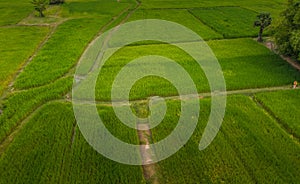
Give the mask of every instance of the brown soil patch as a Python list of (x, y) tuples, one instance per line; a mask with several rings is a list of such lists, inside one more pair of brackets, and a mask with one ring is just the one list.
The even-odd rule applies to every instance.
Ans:
[[(156, 173), (156, 164), (153, 164), (152, 162), (154, 157), (154, 153), (151, 149), (149, 145), (151, 144), (152, 140), (151, 130), (150, 129), (149, 124), (140, 124), (138, 123), (137, 125), (138, 131), (138, 135), (140, 143), (140, 151), (143, 165), (142, 165), (144, 177), (147, 181), (155, 184), (158, 183), (158, 179)], [(138, 130), (140, 129), (146, 129), (144, 128), (148, 128), (148, 130)]]

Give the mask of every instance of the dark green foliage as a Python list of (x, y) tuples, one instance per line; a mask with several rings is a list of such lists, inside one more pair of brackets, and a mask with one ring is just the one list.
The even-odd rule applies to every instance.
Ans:
[(50, 5), (57, 4), (62, 4), (66, 1), (62, 0), (50, 0), (49, 3)]
[(39, 12), (39, 16), (42, 17), (44, 17), (43, 11), (45, 11), (47, 7), (48, 3), (48, 0), (32, 0), (32, 2), (30, 2), (34, 5), (34, 9)]
[(264, 29), (271, 25), (272, 21), (272, 19), (270, 15), (270, 13), (259, 13), (261, 14), (257, 15), (257, 19), (254, 23), (254, 27), (259, 27), (258, 41), (261, 42), (263, 41), (263, 38), (262, 37)]
[(282, 19), (274, 29), (275, 33), (274, 34), (275, 40), (278, 47), (279, 52), (285, 55), (291, 56), (300, 60), (300, 1), (289, 0), (288, 6), (286, 10), (280, 15), (282, 15)]

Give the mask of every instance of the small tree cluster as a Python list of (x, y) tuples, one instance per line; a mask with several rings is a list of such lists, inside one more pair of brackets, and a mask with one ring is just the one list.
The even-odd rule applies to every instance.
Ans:
[(55, 4), (60, 4), (64, 3), (64, 0), (33, 0), (30, 2), (34, 5), (34, 9), (39, 12), (39, 15), (40, 17), (44, 17), (43, 11), (47, 10), (46, 9), (48, 4), (52, 5)]
[(290, 56), (294, 57), (300, 60), (300, 1), (295, 2), (294, 0), (289, 0), (287, 9), (280, 15), (282, 15), (282, 19), (275, 28), (274, 31), (274, 36), (276, 44), (280, 53)]
[(40, 17), (44, 17), (43, 11), (45, 11), (49, 2), (47, 1), (49, 0), (32, 0), (31, 2), (33, 5), (35, 10), (39, 12)]

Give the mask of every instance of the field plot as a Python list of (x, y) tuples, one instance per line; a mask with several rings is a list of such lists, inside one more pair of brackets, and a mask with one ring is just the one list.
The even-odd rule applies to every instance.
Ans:
[(64, 10), (62, 15), (65, 16), (70, 17), (70, 16), (74, 17), (81, 16), (95, 16), (104, 15), (112, 17), (116, 16), (118, 13), (126, 9), (127, 8), (132, 8), (136, 1), (132, 0), (127, 0), (121, 1), (119, 4), (117, 1), (113, 1), (105, 0), (100, 2), (95, 0), (81, 0), (79, 1), (67, 1), (64, 5)]
[(280, 14), (285, 8), (287, 1), (281, 1), (279, 0), (278, 2), (272, 1), (266, 2), (268, 3), (261, 1), (257, 1), (257, 3), (255, 4), (252, 3), (252, 1), (243, 1), (243, 5), (241, 7), (251, 10), (252, 10), (258, 13), (263, 12), (269, 12), (274, 21), (276, 21), (279, 19), (280, 15)]
[(43, 12), (45, 16), (46, 17), (39, 17), (39, 13), (36, 11), (32, 13), (28, 16), (22, 19), (17, 25), (20, 26), (53, 26), (56, 24), (58, 24), (63, 21), (63, 17), (61, 15), (62, 7), (60, 6), (50, 6)]
[(62, 98), (64, 94), (71, 90), (72, 84), (72, 78), (71, 77), (65, 78), (59, 80), (54, 83), (38, 88), (28, 90), (14, 93), (8, 96), (4, 103), (0, 106), (3, 111), (0, 117), (0, 141), (2, 141), (6, 136), (10, 134), (12, 130), (37, 108), (43, 104), (51, 100), (60, 99)]
[[(168, 159), (158, 163), (160, 169), (158, 172), (162, 174), (162, 183), (195, 183), (199, 182), (208, 183), (214, 183), (227, 182), (231, 183), (282, 182), (294, 183), (299, 181), (299, 158), (300, 148), (298, 144), (294, 142), (286, 132), (276, 125), (276, 122), (264, 113), (250, 98), (242, 96), (230, 96), (228, 102), (225, 118), (220, 131), (215, 139), (207, 149), (203, 151), (199, 151), (198, 146), (209, 114), (210, 100), (206, 99), (201, 101), (201, 108), (200, 119), (198, 126), (189, 142), (178, 152)], [(180, 113), (180, 106), (178, 103), (170, 102), (167, 108), (171, 108), (164, 120), (158, 127), (153, 129), (152, 134), (154, 141), (158, 141), (168, 136), (176, 125)]]
[(73, 113), (70, 107), (56, 103), (46, 105), (27, 123), (13, 143), (9, 145), (9, 146), (5, 153), (1, 155), (0, 162), (1, 171), (0, 176), (0, 183), (22, 183), (26, 182), (35, 183), (43, 182), (52, 183), (50, 182), (58, 183), (60, 178), (59, 177), (62, 171), (62, 166), (64, 159), (69, 148), (72, 134), (72, 127), (74, 123)]
[(295, 136), (299, 138), (300, 136), (300, 123), (299, 125), (300, 117), (299, 106), (300, 98), (299, 100), (300, 90), (292, 90), (290, 91), (282, 91), (267, 93), (260, 93), (256, 95), (255, 96), (259, 102), (263, 104), (267, 109), (269, 111), (276, 117), (287, 131)]
[[(139, 166), (130, 166), (117, 163), (104, 157), (94, 150), (86, 141), (77, 127), (75, 136), (70, 154), (67, 159), (68, 164), (65, 168), (63, 179), (66, 183), (72, 183), (76, 182), (83, 183), (129, 183), (127, 184), (136, 183), (145, 183), (142, 172), (142, 168)], [(121, 140), (128, 143), (134, 144), (138, 144), (137, 132), (133, 129), (128, 128), (122, 123), (118, 119), (115, 115), (113, 109), (110, 107), (99, 106), (99, 114), (103, 121), (107, 129), (115, 136)]]
[(76, 63), (84, 49), (87, 44), (100, 29), (104, 25), (109, 21), (110, 17), (104, 17), (100, 18), (88, 18), (76, 19), (70, 20), (59, 26), (56, 31), (53, 35), (47, 42), (38, 54), (19, 76), (16, 81), (15, 87), (19, 89), (24, 89), (44, 85), (57, 79), (67, 73)]
[[(27, 122), (22, 130), (0, 158), (0, 183), (22, 183), (26, 182), (35, 183), (72, 183), (76, 182), (83, 183), (145, 183), (142, 174), (141, 166), (129, 166), (116, 163), (100, 155), (85, 141), (80, 132), (75, 126), (75, 121), (72, 109), (70, 104), (56, 103), (48, 103), (34, 115), (34, 117)], [(136, 135), (126, 131), (115, 125), (115, 117), (110, 115), (111, 109), (106, 108), (102, 108), (101, 115), (106, 117), (107, 126), (109, 126), (120, 135), (123, 135), (122, 138), (126, 138), (137, 143)]]
[(0, 30), (0, 67), (1, 65), (0, 72), (0, 95), (2, 94), (3, 90), (8, 84), (12, 80), (13, 76), (17, 71), (24, 63), (33, 53), (47, 33), (49, 31), (47, 27), (2, 27)]
[[(207, 42), (218, 59), (223, 71), (227, 86), (227, 90), (246, 89), (287, 85), (296, 79), (300, 80), (300, 76), (299, 72), (286, 63), (278, 56), (271, 52), (262, 45), (251, 39), (233, 39), (229, 40), (219, 40)], [(116, 52), (105, 64), (102, 69), (96, 85), (96, 98), (99, 100), (110, 100), (110, 91), (115, 78), (121, 69), (129, 62), (141, 56), (154, 55), (159, 55), (172, 59), (182, 66), (189, 74), (194, 81), (196, 85), (198, 92), (208, 92), (210, 89), (204, 73), (197, 63), (188, 55), (183, 51), (173, 46), (162, 44), (152, 44), (154, 45), (131, 46), (126, 47)], [(157, 95), (166, 96), (173, 96), (178, 94), (174, 87), (168, 81), (155, 77), (149, 77), (140, 80), (131, 90), (131, 99), (139, 99)], [(140, 66), (136, 66), (136, 70), (139, 70)], [(184, 43), (192, 45), (194, 43)]]
[(30, 3), (30, 1), (24, 0), (14, 0), (10, 1), (0, 0), (0, 8), (1, 12), (0, 17), (0, 26), (16, 24), (20, 21), (25, 17), (29, 15), (32, 11), (32, 6)]
[(168, 10), (139, 10), (134, 13), (129, 20), (130, 21), (142, 19), (161, 19), (178, 23), (192, 30), (202, 37), (204, 40), (213, 39), (219, 39), (223, 36), (219, 34), (214, 31), (205, 25), (203, 23), (193, 16), (186, 10), (170, 9), (166, 9)]
[[(205, 76), (202, 70), (196, 62), (188, 55), (182, 50), (171, 45), (163, 44), (153, 44), (155, 45), (132, 46), (125, 47), (114, 54), (105, 64), (101, 70), (101, 72), (97, 81), (96, 90), (96, 98), (102, 100), (110, 100), (111, 89), (115, 78), (123, 67), (128, 63), (133, 60), (140, 57), (150, 55), (158, 55), (166, 57), (171, 59), (175, 61), (183, 67), (189, 74), (194, 81), (199, 91), (208, 91), (209, 87)], [(131, 90), (131, 99), (139, 99), (146, 98), (150, 96), (173, 96), (179, 94), (171, 83), (161, 78), (157, 77), (150, 76), (140, 80), (135, 84)], [(133, 70), (141, 71), (141, 66), (135, 65)], [(143, 66), (147, 68), (153, 67), (150, 60), (148, 65)], [(162, 70), (166, 70), (166, 66), (162, 66), (158, 69)], [(133, 73), (129, 74), (130, 75), (136, 75)]]
[(262, 45), (251, 39), (234, 39), (232, 40), (209, 41), (208, 44), (212, 49), (217, 57), (223, 70), (225, 79), (226, 81), (227, 89), (231, 90), (249, 88), (257, 88), (266, 87), (288, 85), (292, 83), (295, 79), (300, 80), (300, 73), (283, 60), (277, 55), (273, 53), (266, 48)]
[(218, 5), (219, 6), (233, 6), (235, 2), (231, 1), (227, 1), (216, 0), (215, 1), (203, 0), (205, 1), (199, 0), (194, 1), (190, 0), (182, 0), (178, 1), (166, 0), (167, 1), (159, 0), (153, 0), (155, 1), (147, 0), (143, 0), (141, 8), (144, 9), (159, 9), (178, 8), (182, 8), (182, 9), (198, 7), (209, 7)]
[(274, 15), (278, 16), (281, 11), (284, 9), (282, 8), (287, 2), (283, 0), (276, 0), (272, 1), (266, 0), (246, 0), (242, 1), (236, 0), (227, 1), (219, 0), (182, 0), (178, 1), (166, 0), (143, 0), (142, 3), (141, 8), (144, 9), (167, 9), (172, 8), (177, 9), (187, 9), (191, 8), (208, 7), (213, 7), (234, 6), (238, 6), (246, 8), (255, 10), (257, 12), (267, 12), (274, 13)]
[[(294, 80), (300, 81), (300, 73), (277, 55), (255, 40), (259, 29), (252, 26), (259, 12), (270, 12), (274, 21), (278, 20), (279, 14), (287, 3), (287, 0), (177, 0), (119, 0), (67, 0), (64, 4), (51, 6), (45, 12), (46, 18), (36, 17), (37, 13), (28, 0), (0, 0), (0, 95), (11, 81), (14, 85), (5, 92), (0, 100), (0, 183), (147, 183), (300, 183), (300, 149), (299, 102), (300, 90), (287, 90)], [(221, 66), (226, 82), (227, 91), (238, 95), (228, 95), (225, 117), (221, 128), (213, 142), (203, 151), (199, 151), (199, 145), (210, 114), (211, 100), (209, 96), (200, 99), (200, 117), (196, 128), (191, 138), (180, 150), (170, 157), (151, 166), (150, 171), (143, 166), (130, 166), (113, 161), (100, 154), (86, 141), (77, 124), (71, 104), (73, 77), (79, 58), (96, 35), (123, 23), (143, 19), (161, 19), (175, 22), (187, 27), (201, 36), (212, 50)], [(194, 59), (183, 50), (173, 45), (150, 40), (130, 44), (120, 49), (110, 48), (105, 54), (116, 51), (103, 66), (92, 61), (82, 66), (82, 75), (92, 67), (102, 66), (101, 71), (96, 82), (95, 94), (99, 116), (111, 134), (123, 142), (136, 145), (157, 142), (169, 136), (177, 125), (182, 112), (180, 101), (176, 97), (179, 93), (171, 81), (153, 75), (145, 77), (135, 82), (130, 90), (129, 99), (138, 101), (131, 101), (131, 111), (139, 117), (145, 117), (151, 114), (147, 98), (155, 96), (167, 97), (167, 111), (163, 121), (149, 132), (138, 131), (125, 125), (117, 116), (111, 104), (111, 90), (115, 79), (125, 66), (134, 60), (144, 58), (143, 62), (129, 65), (130, 70), (116, 87), (122, 92), (129, 84), (125, 77), (134, 77), (147, 72), (147, 67), (165, 74), (170, 71), (178, 84), (182, 84), (184, 93), (189, 93), (193, 85), (187, 82), (180, 71), (164, 63), (156, 64), (154, 59), (146, 56), (164, 57), (174, 61), (188, 74), (195, 84), (199, 96), (210, 92), (209, 83), (202, 69)], [(171, 42), (200, 51), (193, 40), (184, 40), (178, 41), (177, 37)], [(17, 77), (15, 81), (11, 80), (35, 50), (38, 51), (31, 61)], [(170, 32), (160, 29), (160, 36), (170, 38), (178, 33), (174, 30)], [(129, 159), (143, 159), (145, 155), (141, 147), (137, 155), (132, 154)], [(107, 36), (110, 46), (114, 46), (113, 33)], [(266, 90), (287, 89), (283, 91), (253, 93)], [(243, 89), (251, 92), (251, 96), (240, 94)], [(92, 91), (90, 86), (79, 86), (88, 91)], [(144, 36), (144, 31), (140, 32), (131, 35)], [(208, 53), (206, 49), (203, 57), (206, 62)], [(120, 94), (117, 100), (124, 100), (125, 96)], [(208, 67), (210, 73), (219, 72)], [(197, 112), (189, 112), (192, 119)], [(42, 41), (46, 42), (42, 47), (38, 47)], [(124, 154), (121, 149), (117, 154)], [(119, 108), (126, 104), (121, 102)], [(271, 33), (266, 30), (265, 35)], [(122, 41), (128, 38), (123, 36)]]
[(193, 9), (189, 11), (196, 16), (206, 24), (219, 33), (220, 33), (226, 38), (231, 38), (255, 36), (258, 34), (258, 29), (253, 27), (253, 23), (256, 19), (257, 13), (253, 11), (238, 7), (212, 7), (214, 8)]

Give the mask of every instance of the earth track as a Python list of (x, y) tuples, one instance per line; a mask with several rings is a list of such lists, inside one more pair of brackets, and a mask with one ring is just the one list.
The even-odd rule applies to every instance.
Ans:
[[(286, 85), (284, 86), (269, 87), (261, 88), (252, 88), (248, 89), (234, 90), (228, 91), (221, 93), (216, 93), (216, 94), (220, 95), (228, 95), (226, 96), (233, 95), (239, 95), (237, 94), (244, 95), (250, 95), (262, 92), (268, 92), (286, 90), (295, 90), (291, 88), (293, 87), (292, 86)], [(198, 96), (198, 99), (209, 98), (214, 95), (215, 95), (214, 93), (206, 92), (207, 93), (190, 94), (186, 95), (182, 95), (182, 97), (197, 96)], [(88, 100), (85, 102), (90, 103), (95, 103), (98, 105), (112, 106), (112, 104), (110, 101), (102, 100)], [(149, 100), (147, 99), (152, 97), (151, 96), (146, 98), (129, 101), (131, 102), (129, 104), (135, 103), (141, 103), (146, 102)], [(127, 106), (128, 104), (128, 103), (129, 102), (120, 100), (121, 101), (114, 101), (114, 104), (118, 106)], [(181, 97), (179, 96), (167, 96), (165, 97), (161, 97), (164, 98), (166, 100), (180, 100)]]
[(276, 47), (272, 41), (268, 41), (264, 43), (263, 44), (263, 45), (276, 54), (279, 54), (281, 58), (287, 62), (293, 67), (299, 71), (300, 71), (300, 63), (299, 63), (294, 59), (293, 59), (290, 57), (281, 55), (276, 51)]

